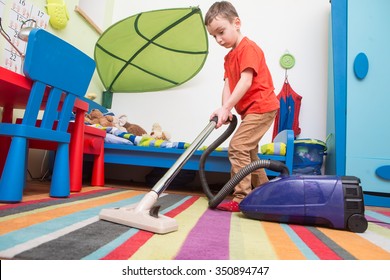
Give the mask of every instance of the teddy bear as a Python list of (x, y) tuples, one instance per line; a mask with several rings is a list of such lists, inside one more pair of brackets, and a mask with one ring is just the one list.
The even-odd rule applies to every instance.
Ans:
[(163, 131), (161, 125), (158, 123), (154, 123), (152, 127), (152, 132), (151, 130), (150, 136), (156, 139), (157, 140), (165, 140), (169, 141), (171, 137), (170, 133)]
[(141, 136), (147, 134), (147, 133), (143, 128), (138, 125), (129, 123), (126, 115), (120, 115), (118, 118), (114, 115), (108, 114), (104, 115), (99, 109), (93, 109), (90, 113), (85, 115), (85, 122), (89, 124), (98, 124), (104, 127), (115, 127), (121, 130), (121, 131), (133, 134), (137, 136)]
[(115, 127), (114, 116), (110, 115), (105, 115), (98, 109), (92, 109), (90, 113), (85, 115), (85, 122), (89, 124), (98, 124), (104, 127)]

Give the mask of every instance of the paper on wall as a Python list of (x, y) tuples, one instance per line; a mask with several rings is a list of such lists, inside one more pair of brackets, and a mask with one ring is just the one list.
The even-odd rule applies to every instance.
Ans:
[[(37, 28), (41, 28), (46, 29), (49, 21), (49, 16), (40, 8), (35, 6), (30, 2), (23, 0), (13, 0), (11, 8), (9, 12), (9, 17), (7, 27), (3, 22), (3, 28), (5, 28), (7, 33), (10, 37), (13, 44), (23, 53), (25, 53), (27, 43), (18, 38), (18, 34), (24, 22), (30, 20), (34, 20)], [(7, 42), (5, 45), (3, 52), (4, 63), (4, 67), (15, 72), (22, 74), (22, 58), (16, 50)]]

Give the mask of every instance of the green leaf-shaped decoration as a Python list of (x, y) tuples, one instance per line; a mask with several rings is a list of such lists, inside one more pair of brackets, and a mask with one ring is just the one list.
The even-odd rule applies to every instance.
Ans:
[(96, 43), (94, 55), (99, 76), (108, 92), (139, 92), (163, 90), (177, 86), (189, 80), (197, 74), (203, 66), (208, 53), (208, 41), (201, 10), (196, 7), (150, 11), (131, 16), (113, 25), (104, 32)]

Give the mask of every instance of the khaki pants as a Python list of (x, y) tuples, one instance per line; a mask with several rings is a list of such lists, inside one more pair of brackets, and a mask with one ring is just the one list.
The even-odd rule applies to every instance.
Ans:
[[(249, 114), (244, 118), (230, 141), (228, 152), (231, 165), (231, 176), (233, 176), (240, 170), (252, 162), (259, 160), (258, 153), (259, 148), (258, 145), (261, 139), (271, 126), (276, 116), (277, 110), (261, 114)], [(233, 195), (234, 196), (233, 200), (239, 202), (248, 194), (251, 192), (252, 188), (268, 182), (268, 178), (264, 169), (258, 169), (247, 176), (235, 187)]]

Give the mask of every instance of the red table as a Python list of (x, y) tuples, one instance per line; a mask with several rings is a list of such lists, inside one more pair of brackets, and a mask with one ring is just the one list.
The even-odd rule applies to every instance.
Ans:
[[(71, 191), (80, 191), (82, 184), (83, 153), (92, 154), (96, 155), (94, 165), (92, 180), (92, 185), (104, 186), (104, 142), (105, 132), (101, 130), (85, 126), (84, 121), (85, 113), (88, 112), (88, 103), (77, 98), (74, 106), (75, 114), (75, 122), (70, 126), (69, 130), (71, 134), (70, 149), (70, 173)], [(26, 77), (11, 71), (0, 66), (0, 107), (3, 107), (3, 111), (1, 121), (4, 122), (12, 123), (13, 119), (13, 109), (25, 109), (32, 85), (32, 81)], [(3, 169), (11, 140), (10, 137), (2, 137), (0, 139), (0, 175)], [(44, 102), (41, 109), (44, 110)]]

